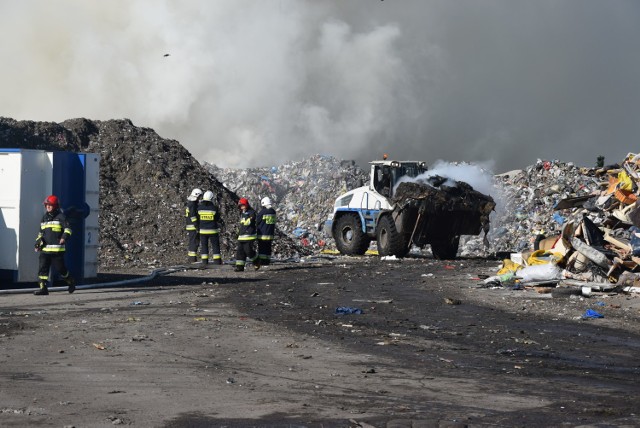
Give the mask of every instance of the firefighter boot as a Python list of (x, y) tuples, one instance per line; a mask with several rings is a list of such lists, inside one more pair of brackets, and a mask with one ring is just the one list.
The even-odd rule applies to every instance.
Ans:
[(244, 267), (240, 265), (236, 265), (234, 269), (234, 272), (242, 272), (244, 271)]
[(40, 281), (39, 284), (40, 289), (34, 292), (34, 295), (47, 295), (49, 294), (46, 281)]
[(257, 260), (253, 262), (253, 267), (255, 271), (256, 269), (256, 271), (260, 269), (261, 265), (259, 260)]
[(68, 293), (70, 293), (70, 294), (74, 292), (76, 287), (74, 286), (76, 285), (75, 280), (73, 277), (69, 276), (65, 279), (65, 281), (68, 285)]

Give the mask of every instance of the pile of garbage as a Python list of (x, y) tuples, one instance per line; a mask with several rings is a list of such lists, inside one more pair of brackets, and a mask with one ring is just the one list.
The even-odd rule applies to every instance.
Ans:
[(490, 247), (484, 247), (481, 239), (466, 237), (461, 242), (461, 255), (468, 257), (486, 256), (490, 253), (497, 254), (524, 251), (533, 247), (535, 237), (541, 234), (550, 236), (560, 232), (563, 220), (560, 214), (555, 212), (555, 207), (560, 200), (575, 196), (586, 196), (598, 191), (598, 180), (587, 173), (587, 169), (578, 167), (570, 162), (538, 160), (536, 163), (524, 169), (494, 176), (494, 190), (490, 193), (496, 203), (495, 212), (490, 216), (491, 228), (487, 238), (490, 243)]
[[(342, 161), (330, 156), (316, 155), (304, 160), (266, 168), (228, 169), (200, 163), (178, 142), (161, 138), (152, 129), (136, 127), (128, 120), (93, 121), (85, 119), (73, 119), (60, 123), (21, 121), (0, 117), (0, 145), (9, 148), (95, 152), (101, 155), (100, 186), (100, 222), (101, 244), (99, 263), (102, 268), (178, 264), (185, 262), (184, 203), (192, 188), (199, 187), (216, 193), (224, 223), (221, 239), (223, 258), (230, 261), (234, 256), (239, 196), (246, 197), (256, 209), (265, 195), (272, 199), (278, 215), (278, 230), (273, 253), (279, 258), (297, 257), (334, 245), (323, 226), (337, 196), (368, 182), (368, 173), (351, 161)], [(602, 289), (621, 286), (636, 290), (640, 284), (640, 206), (637, 201), (640, 194), (640, 155), (631, 153), (619, 164), (598, 168), (581, 168), (571, 163), (540, 160), (526, 169), (496, 176), (492, 195), (497, 209), (491, 216), (488, 251), (483, 242), (484, 236), (468, 237), (461, 241), (461, 256), (487, 256), (489, 251), (504, 260), (502, 269), (485, 282), (490, 285), (553, 284), (587, 283)]]
[[(100, 214), (99, 218), (100, 236), (99, 264), (101, 268), (117, 268), (177, 265), (186, 263), (185, 201), (194, 187), (213, 191), (216, 195), (222, 217), (221, 248), (224, 261), (234, 260), (239, 216), (237, 204), (239, 196), (227, 189), (211, 174), (177, 141), (162, 138), (154, 130), (135, 126), (129, 119), (100, 121), (73, 119), (60, 123), (48, 122), (18, 121), (8, 118), (0, 118), (0, 146), (7, 148), (34, 149), (53, 151), (60, 150), (100, 154)], [(309, 254), (295, 242), (276, 230), (277, 238), (274, 243), (274, 254), (279, 258), (290, 258)], [(33, 225), (35, 238), (38, 225)]]
[(324, 222), (332, 211), (335, 198), (347, 191), (363, 185), (368, 181), (368, 172), (363, 170), (352, 161), (339, 160), (331, 156), (317, 154), (301, 161), (291, 162), (278, 166), (244, 169), (221, 168), (205, 162), (205, 167), (227, 188), (241, 196), (247, 198), (254, 207), (259, 208), (261, 199), (267, 196), (271, 199), (277, 212), (278, 226), (284, 233), (304, 247), (314, 250), (325, 248), (333, 240), (323, 229)]
[(630, 153), (621, 163), (599, 168), (581, 168), (555, 161), (540, 162), (524, 171), (498, 178), (498, 185), (502, 185), (506, 198), (505, 209), (497, 218), (498, 226), (489, 237), (495, 248), (511, 251), (496, 275), (486, 279), (484, 284), (517, 286), (529, 284), (574, 285), (587, 285), (591, 288), (603, 291), (618, 287), (636, 291), (640, 283), (639, 265), (640, 261), (640, 206), (637, 202), (640, 191), (640, 155)]

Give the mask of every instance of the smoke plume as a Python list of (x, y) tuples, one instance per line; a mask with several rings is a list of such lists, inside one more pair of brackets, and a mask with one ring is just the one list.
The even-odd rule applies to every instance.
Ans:
[(61, 121), (78, 116), (94, 119), (130, 118), (136, 125), (155, 128), (162, 136), (179, 140), (197, 159), (222, 166), (269, 166), (319, 153), (365, 162), (387, 153), (394, 159), (494, 162), (497, 172), (530, 165), (538, 158), (571, 161), (590, 167), (601, 154), (609, 164), (636, 150), (640, 124), (636, 117), (640, 101), (640, 52), (635, 46), (640, 37), (640, 3), (631, 1), (567, 0), (514, 1), (376, 0), (327, 1), (297, 0), (111, 0), (103, 3), (78, 0), (0, 1), (1, 69), (0, 115), (23, 120)]

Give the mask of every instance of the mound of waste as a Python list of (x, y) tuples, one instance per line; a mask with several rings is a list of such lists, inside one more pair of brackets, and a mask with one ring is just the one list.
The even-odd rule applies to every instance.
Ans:
[[(640, 195), (640, 154), (629, 153), (619, 164), (590, 168), (579, 168), (572, 164), (555, 161), (540, 161), (524, 170), (497, 177), (497, 184), (502, 190), (506, 202), (493, 221), (499, 224), (490, 235), (493, 248), (502, 255), (503, 265), (496, 275), (484, 281), (489, 286), (506, 286), (519, 287), (538, 284), (566, 287), (586, 286), (588, 296), (592, 289), (602, 291), (615, 290), (640, 292), (640, 206), (638, 202)], [(463, 250), (472, 253), (477, 242), (469, 241)]]
[[(100, 241), (99, 262), (101, 267), (153, 266), (182, 264), (186, 262), (186, 236), (184, 228), (185, 199), (194, 187), (213, 191), (217, 196), (223, 222), (221, 240), (223, 259), (228, 260), (234, 259), (238, 212), (237, 203), (239, 196), (228, 190), (177, 141), (162, 138), (152, 129), (134, 126), (128, 119), (101, 121), (74, 119), (60, 123), (24, 121), (0, 118), (0, 147), (13, 148), (96, 153), (101, 154), (100, 175)], [(296, 257), (307, 252), (278, 230), (273, 252), (280, 258)], [(34, 237), (38, 229), (34, 224)]]
[(466, 256), (478, 256), (491, 252), (496, 253), (525, 251), (532, 248), (536, 237), (541, 234), (547, 236), (560, 234), (564, 220), (562, 212), (556, 211), (556, 205), (565, 198), (583, 197), (597, 193), (601, 187), (600, 180), (595, 175), (595, 169), (579, 167), (570, 162), (538, 160), (536, 163), (523, 169), (495, 176), (495, 191), (493, 195), (496, 202), (496, 211), (491, 216), (491, 229), (488, 235), (490, 246), (485, 249), (480, 239), (472, 238), (461, 245), (461, 255)]
[(223, 168), (205, 163), (210, 172), (220, 180), (224, 186), (243, 197), (247, 197), (254, 206), (259, 206), (260, 200), (266, 196), (270, 197), (276, 210), (280, 229), (293, 239), (297, 240), (301, 246), (312, 249), (317, 249), (333, 245), (333, 239), (321, 228), (333, 208), (334, 201), (340, 194), (362, 185), (368, 181), (368, 171), (364, 171), (352, 161), (339, 160), (333, 157), (318, 154), (301, 161), (290, 162), (283, 165), (260, 168), (241, 169)]

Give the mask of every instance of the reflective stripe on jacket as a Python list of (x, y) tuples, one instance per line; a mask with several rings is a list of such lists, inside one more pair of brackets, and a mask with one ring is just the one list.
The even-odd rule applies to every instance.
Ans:
[(239, 223), (238, 241), (249, 241), (256, 240), (257, 236), (256, 225), (256, 213), (253, 209), (249, 208), (244, 212), (242, 212)]
[(45, 213), (41, 221), (40, 231), (36, 239), (36, 244), (43, 252), (54, 253), (65, 252), (65, 245), (60, 243), (60, 239), (64, 238), (65, 242), (72, 234), (72, 231), (64, 214), (59, 210)]
[(188, 200), (186, 204), (185, 214), (186, 224), (186, 230), (194, 231), (198, 229), (198, 204), (197, 200)]
[(257, 215), (256, 219), (257, 227), (257, 239), (262, 240), (273, 240), (275, 233), (276, 215), (276, 211), (272, 208), (263, 208)]
[(198, 207), (199, 229), (200, 234), (209, 235), (214, 234), (218, 234), (220, 231), (218, 222), (219, 220), (219, 215), (216, 207), (214, 203), (210, 201), (201, 201)]

